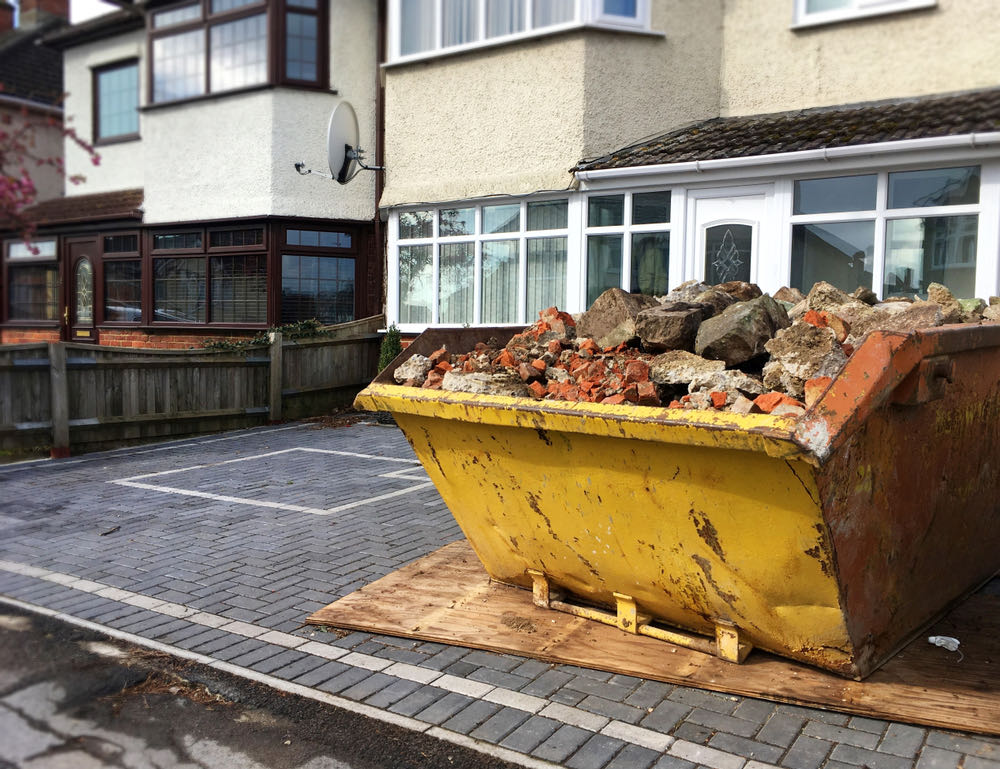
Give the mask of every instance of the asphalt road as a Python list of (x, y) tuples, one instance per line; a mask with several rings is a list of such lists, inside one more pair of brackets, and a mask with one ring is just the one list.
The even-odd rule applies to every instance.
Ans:
[(55, 620), (5, 607), (0, 610), (0, 769), (252, 769), (276, 767), (283, 769), (414, 769), (425, 767), (504, 769), (513, 765), (483, 754), (316, 702), (283, 693), (209, 668), (127, 644)]

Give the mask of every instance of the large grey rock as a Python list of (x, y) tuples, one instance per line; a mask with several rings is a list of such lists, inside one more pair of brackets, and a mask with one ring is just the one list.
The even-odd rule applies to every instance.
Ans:
[(790, 322), (784, 308), (766, 294), (755, 299), (735, 304), (725, 310), (722, 314), (704, 321), (699, 328), (695, 343), (695, 353), (704, 357), (723, 361), (730, 367), (739, 365), (765, 352), (765, 344), (779, 329), (787, 327)]
[(759, 287), (755, 284), (743, 281), (728, 281), (715, 286), (716, 289), (730, 295), (735, 301), (748, 301), (760, 297), (763, 293)]
[(726, 368), (724, 361), (709, 360), (689, 352), (680, 350), (675, 350), (656, 356), (650, 363), (650, 380), (659, 385), (687, 385), (692, 381), (700, 377), (721, 372)]
[(689, 392), (706, 391), (723, 391), (728, 393), (734, 402), (739, 395), (748, 395), (752, 397), (763, 394), (766, 390), (761, 380), (738, 370), (723, 370), (700, 374), (691, 380), (689, 384)]
[(788, 303), (795, 305), (802, 301), (807, 297), (798, 288), (782, 287), (772, 295), (775, 300)]
[(943, 323), (962, 323), (963, 311), (961, 304), (948, 288), (941, 284), (937, 283), (931, 283), (928, 287), (927, 291), (928, 295), (928, 300), (940, 306), (942, 310)]
[(445, 373), (442, 381), (441, 390), (455, 392), (465, 392), (479, 394), (503, 395), (521, 397), (528, 395), (528, 389), (519, 378), (507, 371), (495, 373), (460, 373), (453, 370)]
[(709, 313), (703, 305), (684, 302), (671, 302), (643, 310), (636, 316), (636, 331), (644, 349), (654, 352), (672, 350), (692, 350), (697, 331), (702, 321)]
[(769, 390), (783, 391), (800, 400), (804, 400), (804, 385), (807, 380), (822, 376), (835, 377), (848, 359), (836, 338), (835, 332), (828, 328), (818, 328), (808, 323), (798, 322), (778, 332), (773, 339), (766, 343), (766, 348), (771, 356), (763, 371), (763, 385)]
[(711, 316), (720, 314), (726, 309), (737, 301), (731, 294), (714, 287), (699, 294), (694, 300), (695, 303), (705, 305), (711, 308), (711, 312), (706, 315)]
[(711, 288), (708, 284), (695, 280), (689, 280), (677, 286), (664, 297), (662, 301), (667, 302), (680, 301), (693, 302), (698, 295)]
[(631, 294), (619, 288), (612, 288), (601, 294), (594, 302), (590, 309), (580, 317), (576, 330), (577, 337), (591, 337), (601, 348), (614, 347), (622, 343), (629, 343), (636, 339), (636, 318), (642, 310), (660, 305), (658, 301), (652, 297), (639, 294)]
[(982, 317), (984, 321), (993, 322), (1000, 322), (1000, 304), (992, 304), (984, 310)]
[[(885, 303), (877, 306), (869, 317), (852, 326), (850, 336), (847, 341), (855, 346), (871, 331), (883, 331), (901, 333), (909, 333), (919, 329), (939, 326), (944, 323), (944, 313), (941, 305), (928, 301), (919, 301), (910, 303)], [(895, 305), (901, 308), (890, 307), (886, 309), (890, 305)]]
[(836, 315), (847, 322), (852, 328), (869, 317), (872, 311), (871, 307), (863, 301), (860, 301), (829, 283), (822, 281), (816, 283), (810, 291), (806, 299), (806, 305), (808, 310), (824, 311)]
[(401, 383), (411, 379), (415, 384), (420, 385), (426, 380), (427, 373), (431, 369), (432, 365), (430, 361), (426, 356), (419, 354), (414, 354), (395, 369), (393, 376), (396, 382)]
[(962, 322), (969, 323), (974, 323), (982, 319), (984, 310), (988, 307), (984, 300), (977, 298), (970, 299), (959, 299), (958, 301), (962, 309)]

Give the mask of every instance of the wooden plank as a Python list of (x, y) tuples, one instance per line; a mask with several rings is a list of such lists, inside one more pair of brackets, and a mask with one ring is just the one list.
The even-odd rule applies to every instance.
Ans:
[[(490, 581), (467, 542), (462, 539), (343, 598), (309, 616), (307, 623), (366, 631), (513, 654), (723, 692), (828, 709), (884, 719), (987, 734), (1000, 734), (1000, 594), (984, 589), (970, 598), (862, 683), (847, 679), (755, 650), (743, 665), (734, 665), (706, 655), (649, 638), (627, 634), (609, 626), (533, 606), (529, 592)], [(963, 657), (927, 643), (926, 635), (948, 635), (961, 639)]]
[(50, 364), (50, 394), (52, 429), (52, 444), (50, 452), (53, 457), (62, 457), (69, 456), (70, 450), (68, 421), (69, 417), (69, 408), (68, 387), (66, 365), (66, 346), (61, 342), (48, 343), (48, 352)]
[(273, 423), (281, 420), (282, 408), (282, 395), (283, 365), (282, 332), (272, 332), (269, 334), (270, 340), (269, 394), (269, 421)]

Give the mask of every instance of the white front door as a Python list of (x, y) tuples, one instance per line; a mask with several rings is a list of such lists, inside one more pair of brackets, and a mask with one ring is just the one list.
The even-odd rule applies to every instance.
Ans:
[(737, 280), (769, 285), (776, 276), (781, 261), (777, 258), (775, 228), (770, 213), (773, 195), (769, 186), (722, 190), (699, 190), (688, 193), (690, 200), (687, 242), (687, 276), (713, 284)]

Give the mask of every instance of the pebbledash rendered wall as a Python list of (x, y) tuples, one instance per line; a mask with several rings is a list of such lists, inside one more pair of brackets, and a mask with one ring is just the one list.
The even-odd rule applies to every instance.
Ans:
[(793, 0), (727, 0), (725, 8), (721, 90), (721, 114), (727, 117), (995, 87), (998, 83), (997, 73), (1000, 68), (1000, 4), (992, 0), (938, 0), (933, 7), (810, 27), (793, 27)]
[(377, 34), (376, 4), (363, 0), (341, 2), (330, 20), (330, 86), (337, 94), (280, 88), (271, 88), (170, 105), (148, 105), (145, 31), (136, 31), (68, 49), (65, 53), (68, 97), (65, 108), (84, 138), (92, 138), (91, 68), (131, 58), (140, 59), (140, 106), (140, 140), (97, 147), (102, 160), (96, 168), (82, 152), (66, 143), (68, 173), (84, 173), (87, 183), (66, 190), (68, 194), (83, 194), (133, 188), (144, 188), (144, 223), (169, 223), (270, 215), (370, 221), (374, 215), (374, 174), (365, 172), (345, 187), (316, 176), (301, 177), (293, 167), (299, 159), (315, 170), (326, 170), (326, 132), (330, 112), (341, 97), (351, 102), (358, 114), (361, 143), (374, 163), (377, 66), (375, 42)]
[(664, 130), (665, 125), (678, 125), (715, 116), (718, 112), (721, 50), (721, 0), (707, 0), (693, 5), (689, 0), (652, 0), (652, 34), (582, 28), (410, 63), (390, 64), (385, 68), (386, 106), (386, 187), (379, 205), (387, 207), (411, 203), (445, 201), (495, 194), (525, 194), (537, 191), (567, 189), (573, 180), (568, 170), (583, 157), (599, 155), (638, 138)]

